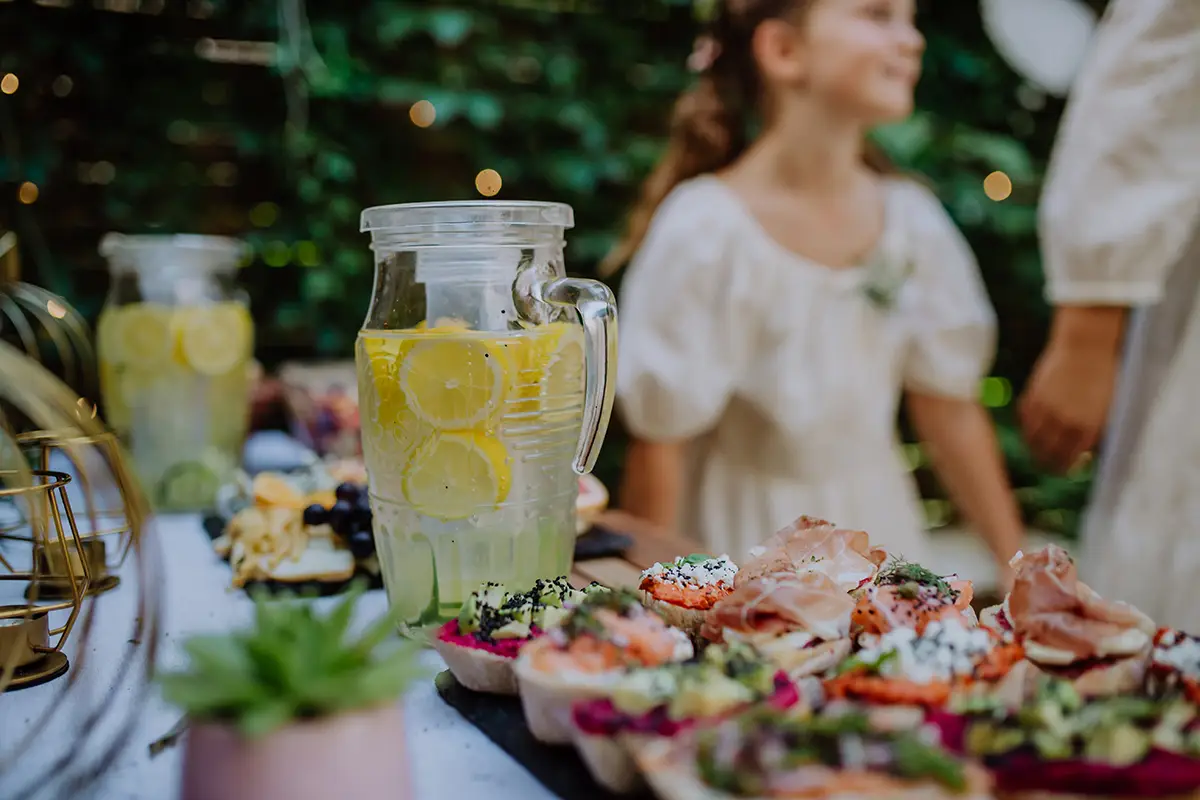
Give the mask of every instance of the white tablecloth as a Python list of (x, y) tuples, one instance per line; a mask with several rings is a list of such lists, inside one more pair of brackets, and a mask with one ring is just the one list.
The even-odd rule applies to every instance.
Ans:
[[(438, 697), (430, 679), (414, 687), (405, 698), (409, 755), (413, 767), (417, 800), (436, 800), (486, 796), (491, 800), (549, 800), (553, 795)], [(161, 517), (156, 524), (163, 553), (163, 633), (159, 666), (180, 664), (179, 642), (192, 633), (220, 631), (245, 622), (251, 606), (244, 592), (228, 590), (229, 568), (215, 557), (196, 516)], [(171, 748), (151, 760), (146, 746), (170, 730), (180, 715), (152, 693), (139, 719), (131, 744), (115, 761), (97, 796), (106, 800), (172, 800), (177, 797), (177, 780), (181, 748)], [(97, 624), (87, 644), (90, 655), (81, 673), (96, 689), (113, 683), (103, 665), (114, 660), (125, 649), (131, 627), (134, 585), (128, 580), (127, 584), (97, 599)], [(54, 693), (61, 692), (65, 678), (44, 686), (0, 695), (0, 765), (15, 741), (37, 720)], [(364, 619), (384, 611), (384, 592), (369, 592), (359, 606)], [(139, 681), (119, 686), (114, 708), (131, 701)], [(22, 765), (0, 778), (0, 796), (19, 781)], [(444, 667), (437, 655), (428, 650), (425, 656), (432, 675)], [(64, 727), (70, 724), (71, 717), (62, 717)]]

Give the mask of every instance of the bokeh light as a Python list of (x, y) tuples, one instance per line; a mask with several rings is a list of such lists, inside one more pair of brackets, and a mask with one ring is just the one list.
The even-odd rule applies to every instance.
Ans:
[(249, 214), (251, 223), (256, 227), (265, 228), (269, 227), (275, 223), (278, 217), (279, 209), (275, 203), (269, 202), (261, 202), (253, 207)]
[(18, 198), (21, 203), (28, 205), (33, 203), (38, 199), (39, 191), (37, 185), (30, 181), (26, 181), (19, 186), (18, 193)]
[(998, 171), (990, 173), (984, 180), (983, 185), (984, 191), (987, 197), (992, 200), (998, 202), (1005, 200), (1011, 195), (1013, 187), (1011, 179), (1003, 172)]
[(486, 197), (491, 197), (496, 195), (500, 190), (502, 186), (502, 180), (500, 175), (495, 169), (485, 169), (477, 174), (475, 181), (475, 185), (480, 194)]
[(66, 316), (67, 312), (66, 308), (60, 303), (53, 299), (49, 299), (46, 304), (46, 309), (50, 316), (56, 319), (62, 319)]
[(97, 184), (104, 185), (110, 183), (115, 179), (116, 173), (115, 167), (111, 162), (105, 161), (100, 161), (90, 166), (89, 175), (90, 181)]
[(7, 95), (11, 95), (15, 93), (19, 86), (19, 79), (14, 73), (7, 73), (0, 80), (0, 91)]
[(1012, 386), (1009, 380), (1003, 377), (995, 376), (990, 376), (983, 379), (981, 383), (981, 404), (988, 408), (1002, 408), (1008, 406), (1012, 400)]
[(413, 104), (409, 113), (410, 119), (415, 126), (422, 128), (426, 128), (432, 126), (436, 119), (436, 109), (430, 101), (426, 100), (420, 100)]

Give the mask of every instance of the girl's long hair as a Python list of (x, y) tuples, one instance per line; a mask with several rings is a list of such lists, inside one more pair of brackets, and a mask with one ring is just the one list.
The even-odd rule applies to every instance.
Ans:
[[(631, 211), (623, 237), (599, 265), (601, 275), (611, 275), (627, 263), (637, 251), (647, 233), (657, 208), (676, 186), (689, 179), (723, 169), (739, 158), (750, 144), (749, 124), (757, 115), (764, 91), (752, 49), (753, 34), (760, 24), (770, 19), (793, 18), (803, 13), (812, 0), (719, 0), (718, 12), (709, 33), (714, 54), (710, 63), (703, 67), (693, 87), (683, 93), (674, 104), (666, 152), (642, 186), (640, 197)], [(864, 160), (868, 167), (882, 174), (895, 173), (895, 168), (879, 148), (868, 140), (864, 148)]]

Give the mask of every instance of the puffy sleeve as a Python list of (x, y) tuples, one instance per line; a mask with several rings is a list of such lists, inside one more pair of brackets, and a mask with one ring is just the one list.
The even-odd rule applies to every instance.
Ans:
[(978, 398), (980, 380), (990, 368), (995, 357), (996, 335), (995, 316), (970, 247), (937, 198), (923, 187), (911, 182), (906, 188), (903, 212), (907, 221), (906, 234), (910, 239), (908, 249), (913, 265), (913, 300), (909, 308), (912, 332), (904, 365), (904, 383), (906, 388), (917, 392), (970, 399)]
[(643, 243), (627, 270), (619, 297), (620, 327), (617, 392), (619, 407), (626, 427), (636, 436), (651, 441), (671, 441), (692, 438), (715, 426), (739, 380), (739, 364), (744, 362), (748, 309), (739, 306), (734, 267), (736, 255), (730, 241), (731, 214), (704, 185), (692, 183), (677, 188), (659, 208)]
[(1040, 217), (1048, 298), (1056, 304), (1143, 305), (1159, 301), (1166, 277), (1192, 236), (1200, 209), (1200, 27), (1200, 3), (1195, 0), (1115, 0), (1073, 90), (1054, 151), (1040, 210)]

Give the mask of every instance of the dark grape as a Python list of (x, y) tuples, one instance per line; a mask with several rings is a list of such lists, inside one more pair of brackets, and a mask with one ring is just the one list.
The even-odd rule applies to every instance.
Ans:
[(375, 543), (372, 531), (359, 528), (354, 530), (347, 540), (348, 547), (355, 558), (364, 559), (375, 553)]
[(354, 514), (354, 506), (349, 502), (345, 500), (339, 500), (328, 510), (328, 523), (337, 534), (344, 537), (349, 535)]
[(304, 509), (303, 516), (303, 524), (310, 526), (325, 525), (329, 518), (328, 510), (320, 504), (313, 504)]
[(335, 490), (335, 497), (340, 501), (345, 501), (352, 504), (357, 503), (363, 494), (362, 487), (349, 482), (345, 482), (337, 486)]
[(373, 515), (369, 505), (359, 505), (354, 510), (352, 517), (353, 522), (355, 526), (370, 530), (372, 526)]

